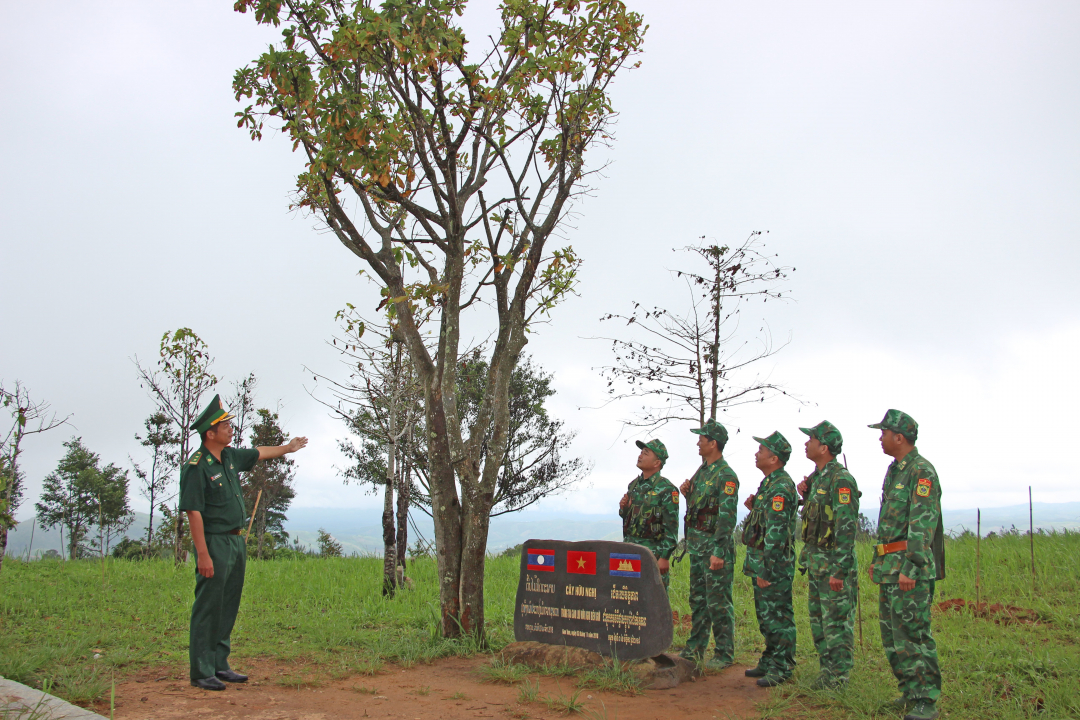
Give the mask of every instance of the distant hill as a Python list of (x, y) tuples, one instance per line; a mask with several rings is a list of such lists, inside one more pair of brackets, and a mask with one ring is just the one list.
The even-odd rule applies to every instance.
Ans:
[[(576, 541), (590, 539), (621, 540), (621, 521), (616, 514), (579, 514), (524, 511), (492, 518), (488, 543), (489, 552), (499, 552), (532, 538)], [(289, 511), (285, 529), (304, 546), (315, 548), (318, 530), (322, 527), (341, 543), (347, 554), (382, 554), (381, 512), (377, 509), (321, 508), (294, 508)], [(1065, 503), (1034, 503), (1035, 528), (1080, 531), (1080, 502)], [(999, 532), (1014, 526), (1024, 532), (1028, 526), (1028, 508), (1027, 504), (982, 509), (982, 533)], [(951, 534), (976, 529), (976, 509), (944, 510), (944, 526)], [(20, 523), (9, 535), (8, 554), (25, 556), (30, 541), (32, 518)], [(61, 551), (59, 530), (35, 528), (32, 553), (35, 557), (50, 549)], [(432, 520), (421, 512), (413, 511), (409, 535), (409, 545), (414, 545), (418, 534), (429, 542), (435, 537)], [(145, 537), (149, 516), (136, 512), (136, 519), (127, 534), (132, 537)], [(876, 522), (877, 507), (866, 507), (863, 512)], [(740, 507), (740, 519), (746, 511)]]

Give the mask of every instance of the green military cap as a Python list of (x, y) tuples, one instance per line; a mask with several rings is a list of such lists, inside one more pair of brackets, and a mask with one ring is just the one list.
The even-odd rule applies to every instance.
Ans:
[(699, 435), (703, 435), (708, 438), (715, 441), (722, 447), (725, 446), (728, 439), (728, 433), (725, 427), (714, 419), (710, 419), (700, 428), (691, 430), (691, 432)]
[(787, 439), (778, 431), (772, 432), (772, 434), (765, 438), (753, 436), (753, 439), (778, 456), (782, 463), (786, 463), (790, 456), (791, 450), (791, 446)]
[(219, 395), (215, 395), (206, 408), (191, 425), (190, 429), (201, 434), (205, 432), (218, 423), (231, 419), (235, 416), (222, 408)]
[(907, 439), (913, 443), (917, 440), (918, 430), (918, 424), (912, 417), (901, 411), (894, 409), (889, 409), (883, 419), (878, 423), (868, 425), (869, 428), (878, 429), (887, 429), (904, 435)]
[(648, 449), (654, 453), (660, 460), (662, 464), (666, 463), (669, 455), (665, 445), (658, 439), (654, 439), (647, 442), (643, 442), (639, 440), (634, 442), (640, 449)]
[(840, 431), (833, 424), (826, 420), (811, 428), (799, 428), (803, 433), (817, 440), (824, 445), (826, 445), (834, 456), (838, 455), (841, 451), (843, 440)]

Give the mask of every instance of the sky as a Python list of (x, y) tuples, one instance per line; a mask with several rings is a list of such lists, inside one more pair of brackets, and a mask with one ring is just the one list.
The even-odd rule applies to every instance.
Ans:
[[(686, 292), (671, 272), (681, 261), (672, 251), (702, 238), (730, 245), (760, 229), (768, 251), (794, 270), (785, 284), (791, 301), (746, 307), (739, 337), (751, 341), (763, 325), (786, 347), (757, 370), (802, 399), (769, 402), (722, 415), (733, 436), (725, 452), (748, 495), (758, 484), (752, 436), (780, 430), (796, 447), (787, 469), (796, 480), (810, 472), (798, 428), (828, 418), (843, 431), (848, 465), (872, 507), (888, 461), (868, 425), (898, 407), (920, 422), (919, 450), (937, 466), (949, 509), (1024, 503), (1030, 484), (1036, 502), (1080, 501), (1070, 430), (1080, 398), (1074, 365), (1080, 349), (1080, 201), (1080, 84), (1080, 5), (1069, 2), (709, 2), (629, 2), (649, 23), (640, 67), (616, 80), (613, 105), (620, 112), (613, 144), (596, 156), (607, 165), (563, 232), (584, 261), (578, 289), (532, 336), (526, 351), (555, 378), (550, 410), (578, 434), (573, 450), (594, 464), (591, 476), (571, 493), (544, 501), (541, 508), (565, 513), (613, 509), (635, 471), (637, 434), (622, 425), (635, 405), (603, 405), (603, 383), (595, 369), (612, 361), (600, 315), (628, 311), (632, 302), (684, 309)], [(375, 289), (358, 275), (362, 265), (314, 220), (289, 208), (300, 159), (278, 133), (253, 143), (235, 124), (231, 76), (278, 37), (224, 2), (151, 3), (0, 0), (0, 257), (5, 295), (0, 380), (24, 383), (71, 424), (25, 444), (27, 499), (17, 516), (25, 519), (70, 436), (78, 436), (105, 461), (127, 466), (143, 457), (134, 436), (154, 406), (138, 383), (134, 361), (153, 363), (164, 331), (189, 326), (209, 344), (222, 393), (249, 371), (260, 378), (259, 402), (280, 409), (286, 431), (312, 440), (298, 459), (296, 506), (370, 508), (380, 501), (340, 481), (337, 442), (345, 432), (317, 401), (330, 395), (312, 376), (346, 374), (328, 341), (337, 329), (333, 315), (347, 303), (374, 309)], [(699, 462), (689, 424), (672, 424), (658, 433), (673, 455), (663, 473), (678, 485)], [(470, 37), (481, 38), (495, 26), (495, 3), (473, 0), (463, 21)]]

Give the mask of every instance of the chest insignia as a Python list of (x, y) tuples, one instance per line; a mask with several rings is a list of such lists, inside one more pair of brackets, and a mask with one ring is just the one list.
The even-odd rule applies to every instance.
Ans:
[(218, 474), (211, 477), (211, 480), (218, 480), (222, 475), (223, 474), (219, 473)]
[(904, 484), (900, 483), (899, 483), (895, 485), (896, 490), (897, 489), (904, 489)]
[(929, 497), (932, 485), (932, 481), (926, 478), (922, 478), (918, 480), (918, 484), (916, 490), (916, 494), (921, 497)]
[(838, 492), (838, 499), (841, 504), (849, 504), (850, 502), (851, 493), (850, 488), (840, 488)]
[(736, 488), (736, 483), (731, 481), (725, 482), (724, 493), (727, 495), (734, 495)]
[(822, 495), (823, 495), (827, 494), (825, 490), (819, 488), (819, 489), (816, 490), (817, 494)]
[(774, 496), (772, 500), (772, 509), (777, 512), (783, 511), (784, 507), (784, 496)]

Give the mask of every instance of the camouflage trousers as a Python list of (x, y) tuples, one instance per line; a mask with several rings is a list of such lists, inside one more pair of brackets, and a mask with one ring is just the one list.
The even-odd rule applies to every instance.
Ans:
[(724, 557), (725, 565), (723, 569), (715, 571), (709, 569), (711, 553), (711, 538), (703, 535), (699, 539), (693, 536), (701, 531), (692, 530), (687, 544), (690, 552), (690, 585), (689, 602), (691, 610), (692, 625), (685, 652), (702, 659), (709, 647), (710, 630), (715, 642), (715, 657), (723, 663), (731, 663), (734, 659), (734, 610), (732, 596), (732, 585), (735, 560), (733, 548), (729, 556)]
[(788, 578), (764, 588), (759, 587), (752, 577), (755, 607), (759, 629), (765, 641), (765, 647), (757, 666), (771, 676), (785, 679), (791, 677), (795, 668), (796, 632), (792, 600), (792, 579)]
[[(657, 549), (654, 544), (648, 540), (637, 538), (630, 536), (624, 536), (623, 542), (633, 543), (641, 545), (649, 549), (658, 561), (660, 556)], [(660, 574), (665, 590), (669, 592), (670, 578), (670, 568), (668, 573), (661, 572)]]
[(879, 621), (883, 647), (899, 687), (905, 698), (912, 700), (926, 700), (937, 701), (941, 691), (941, 681), (936, 644), (931, 633), (931, 610), (934, 594), (934, 581), (919, 580), (912, 591), (903, 592), (897, 583), (882, 583), (880, 587), (879, 608)]
[(858, 595), (857, 577), (845, 577), (843, 590), (831, 591), (828, 575), (816, 576), (812, 574), (808, 576), (809, 582), (808, 605), (810, 627), (815, 648), (819, 657), (820, 671), (823, 678), (833, 681), (847, 681), (853, 666), (854, 630), (855, 612)]

